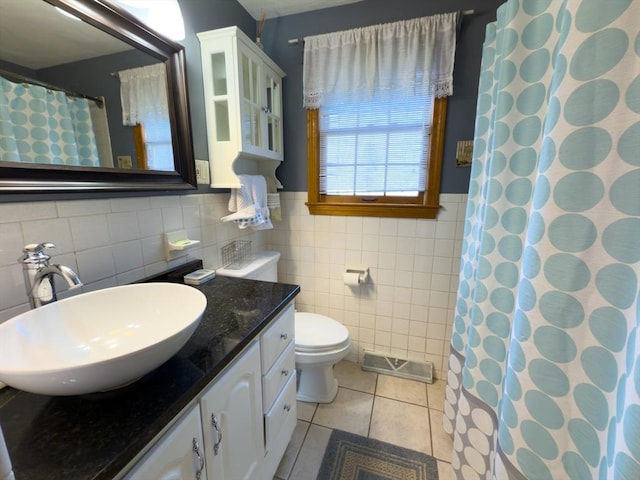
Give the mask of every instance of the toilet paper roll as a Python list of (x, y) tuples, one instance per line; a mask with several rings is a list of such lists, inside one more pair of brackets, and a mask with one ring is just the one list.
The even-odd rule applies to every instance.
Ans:
[(360, 274), (356, 272), (344, 272), (343, 275), (344, 284), (350, 286), (358, 286), (360, 283)]

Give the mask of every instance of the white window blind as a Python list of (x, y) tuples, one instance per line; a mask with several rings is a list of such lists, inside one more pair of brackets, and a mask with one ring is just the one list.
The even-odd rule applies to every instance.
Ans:
[(148, 121), (143, 123), (148, 166), (151, 170), (157, 170), (170, 171), (175, 169), (172, 144), (170, 123), (166, 121)]
[(430, 133), (433, 110), (433, 96), (426, 94), (408, 97), (397, 92), (383, 98), (360, 101), (352, 100), (324, 104), (320, 111), (320, 193), (330, 195), (385, 196), (397, 196), (416, 197), (419, 192), (424, 192), (427, 181)]

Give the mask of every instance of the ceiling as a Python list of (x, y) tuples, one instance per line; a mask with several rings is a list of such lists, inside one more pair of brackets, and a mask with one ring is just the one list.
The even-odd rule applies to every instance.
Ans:
[(7, 61), (35, 70), (65, 63), (69, 63), (95, 57), (99, 51), (101, 56), (131, 49), (131, 46), (113, 37), (86, 23), (62, 14), (51, 5), (41, 0), (0, 0), (0, 58)]
[(265, 18), (271, 18), (327, 8), (337, 6), (349, 4), (358, 2), (363, 0), (237, 0), (256, 20), (262, 19), (263, 13)]
[[(95, 57), (99, 47), (102, 55), (120, 52), (132, 47), (84, 23), (67, 17), (55, 11), (51, 5), (41, 0), (0, 0), (0, 58), (34, 70)], [(257, 21), (263, 17), (272, 18), (358, 2), (364, 0), (237, 0)], [(53, 45), (50, 39), (55, 39)]]

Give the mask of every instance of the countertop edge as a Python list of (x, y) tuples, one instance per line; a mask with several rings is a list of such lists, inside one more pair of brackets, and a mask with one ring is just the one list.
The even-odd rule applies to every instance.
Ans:
[[(223, 361), (216, 365), (203, 379), (199, 381), (173, 405), (170, 411), (166, 412), (166, 416), (172, 416), (168, 423), (162, 422), (163, 426), (157, 429), (155, 425), (148, 428), (155, 431), (152, 438), (145, 440), (140, 448), (132, 444), (131, 449), (136, 449), (137, 453), (132, 457), (128, 454), (118, 457), (95, 476), (93, 480), (117, 480), (125, 477), (127, 473), (153, 446), (181, 417), (187, 410), (193, 406), (200, 393), (214, 383), (219, 375), (244, 351), (288, 304), (293, 301), (300, 291), (300, 287), (296, 285), (294, 290), (288, 295), (272, 310), (270, 314), (266, 317), (226, 355)], [(15, 480), (21, 480), (17, 476)]]

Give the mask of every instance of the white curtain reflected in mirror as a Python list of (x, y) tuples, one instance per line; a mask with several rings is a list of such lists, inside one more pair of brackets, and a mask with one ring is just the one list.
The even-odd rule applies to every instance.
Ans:
[[(120, 91), (123, 117), (123, 125), (133, 127), (136, 148), (137, 168), (156, 170), (174, 170), (174, 160), (168, 108), (166, 74), (163, 63), (120, 71), (117, 75), (121, 83)], [(121, 168), (127, 168), (127, 165), (120, 165)]]

